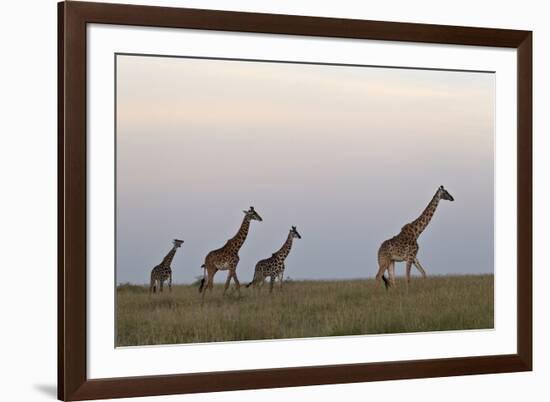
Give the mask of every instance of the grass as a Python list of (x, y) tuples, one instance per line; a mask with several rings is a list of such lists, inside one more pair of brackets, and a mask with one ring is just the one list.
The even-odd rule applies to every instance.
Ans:
[(412, 280), (408, 290), (403, 280), (398, 280), (396, 287), (387, 292), (373, 280), (319, 281), (293, 281), (285, 284), (281, 293), (276, 285), (272, 294), (268, 293), (269, 283), (265, 284), (261, 292), (241, 287), (241, 297), (235, 292), (222, 297), (222, 285), (216, 285), (212, 293), (208, 292), (202, 306), (197, 287), (190, 285), (175, 285), (170, 294), (166, 288), (164, 293), (149, 296), (147, 287), (127, 284), (119, 286), (117, 290), (117, 346), (123, 346), (291, 338), (348, 335), (417, 332), (493, 328), (493, 275), (474, 275), (470, 276), (443, 276)]

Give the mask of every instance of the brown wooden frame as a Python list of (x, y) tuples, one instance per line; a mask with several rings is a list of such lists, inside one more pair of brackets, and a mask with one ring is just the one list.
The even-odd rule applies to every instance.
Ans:
[[(532, 31), (525, 31), (311, 17), (96, 3), (71, 2), (58, 3), (58, 332), (58, 398), (62, 400), (76, 400), (296, 386), (507, 372), (532, 370)], [(517, 198), (518, 262), (517, 271), (518, 321), (516, 354), (505, 355), (306, 367), (117, 378), (113, 379), (88, 379), (86, 371), (86, 254), (87, 179), (86, 175), (86, 27), (89, 23), (181, 28), (382, 40), (501, 47), (517, 49), (517, 141), (518, 181)]]

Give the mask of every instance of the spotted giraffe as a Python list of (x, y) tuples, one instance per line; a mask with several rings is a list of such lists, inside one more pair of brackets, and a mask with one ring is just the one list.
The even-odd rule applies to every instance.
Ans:
[(241, 225), (237, 233), (233, 238), (229, 239), (223, 247), (212, 251), (208, 253), (202, 266), (204, 270), (204, 275), (198, 291), (202, 293), (203, 300), (207, 289), (212, 290), (213, 286), (214, 276), (218, 270), (221, 271), (227, 270), (228, 273), (224, 288), (223, 294), (225, 294), (232, 278), (236, 284), (237, 290), (240, 295), (240, 284), (236, 274), (236, 270), (239, 260), (239, 251), (246, 239), (249, 229), (251, 220), (263, 221), (252, 205), (248, 211), (243, 211), (245, 215)]
[[(383, 279), (386, 289), (395, 284), (395, 262), (400, 262), (404, 261), (406, 264), (406, 273), (407, 283), (409, 283), (412, 263), (418, 269), (424, 278), (427, 276), (425, 271), (418, 259), (417, 255), (419, 248), (417, 241), (418, 238), (430, 222), (438, 206), (440, 200), (454, 201), (454, 199), (444, 187), (440, 186), (426, 208), (418, 218), (411, 222), (403, 226), (399, 234), (383, 242), (380, 247), (378, 253), (378, 259), (379, 269), (376, 278), (377, 282)], [(383, 275), (387, 269), (389, 276), (389, 280)]]
[(285, 268), (285, 264), (284, 263), (291, 250), (294, 238), (301, 239), (301, 235), (298, 232), (295, 226), (292, 226), (286, 240), (280, 249), (274, 253), (269, 258), (259, 261), (256, 265), (253, 279), (247, 286), (247, 287), (260, 285), (260, 288), (265, 283), (265, 278), (270, 277), (270, 294), (272, 291), (276, 277), (279, 281), (279, 287), (282, 291), (283, 281), (283, 276)]
[(171, 264), (177, 250), (185, 242), (182, 240), (174, 239), (172, 248), (164, 258), (161, 263), (153, 268), (151, 272), (149, 293), (153, 292), (154, 294), (157, 290), (157, 284), (160, 292), (164, 291), (163, 290), (163, 285), (166, 280), (168, 280), (169, 289), (171, 292), (172, 280), (172, 273)]

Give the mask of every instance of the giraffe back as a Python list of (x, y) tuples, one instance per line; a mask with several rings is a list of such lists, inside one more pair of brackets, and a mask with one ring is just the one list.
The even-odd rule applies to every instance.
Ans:
[(284, 271), (284, 259), (277, 256), (277, 255), (273, 255), (266, 259), (261, 260), (256, 264), (255, 271), (255, 275), (260, 274), (264, 277), (270, 276), (272, 275), (276, 275)]

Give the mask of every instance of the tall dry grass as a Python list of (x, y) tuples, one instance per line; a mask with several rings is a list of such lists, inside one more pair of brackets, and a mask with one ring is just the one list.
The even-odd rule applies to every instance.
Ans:
[(473, 275), (469, 276), (444, 276), (413, 280), (407, 291), (404, 280), (398, 280), (397, 287), (387, 292), (373, 280), (319, 281), (295, 281), (285, 284), (282, 293), (277, 288), (269, 295), (267, 282), (261, 292), (241, 287), (240, 298), (235, 292), (223, 298), (221, 285), (214, 286), (213, 292), (207, 294), (203, 306), (196, 286), (186, 285), (176, 285), (171, 292), (149, 296), (147, 288), (133, 285), (119, 286), (117, 290), (117, 346), (124, 346), (288, 338), (451, 330), (493, 328), (493, 275)]

